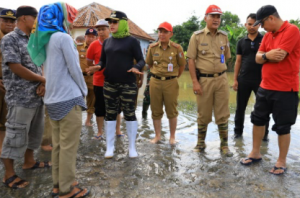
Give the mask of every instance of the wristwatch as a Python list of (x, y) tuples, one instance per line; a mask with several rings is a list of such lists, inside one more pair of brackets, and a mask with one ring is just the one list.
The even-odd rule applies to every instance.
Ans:
[(262, 56), (262, 59), (268, 61), (267, 56), (266, 58), (266, 54), (265, 52)]

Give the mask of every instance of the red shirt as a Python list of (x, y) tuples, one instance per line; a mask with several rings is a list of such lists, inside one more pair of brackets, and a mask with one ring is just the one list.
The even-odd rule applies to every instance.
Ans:
[(277, 49), (279, 48), (286, 51), (288, 53), (284, 59), (280, 62), (276, 63), (268, 62), (264, 63), (262, 69), (262, 81), (260, 85), (263, 88), (268, 90), (283, 91), (288, 91), (299, 92), (299, 71), (300, 49), (300, 33), (298, 27), (289, 23), (285, 21), (278, 31), (274, 33), (270, 32), (266, 33), (264, 37), (260, 46), (259, 51), (267, 52), (273, 49)]
[[(89, 60), (92, 60), (94, 63), (95, 64), (99, 63), (101, 55), (102, 47), (102, 43), (99, 39), (97, 40), (92, 42), (89, 47), (86, 54), (86, 58)], [(103, 87), (104, 85), (104, 80), (105, 78), (103, 73), (105, 69), (103, 69), (103, 70), (95, 72), (93, 76), (93, 84), (94, 86), (98, 86)]]

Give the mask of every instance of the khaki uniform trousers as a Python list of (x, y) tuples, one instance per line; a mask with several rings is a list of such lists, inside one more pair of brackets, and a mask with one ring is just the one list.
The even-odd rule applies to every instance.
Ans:
[(45, 109), (45, 114), (44, 131), (41, 145), (44, 146), (46, 146), (52, 144), (52, 131), (50, 122), (50, 118), (46, 108)]
[(94, 108), (95, 102), (95, 97), (93, 87), (92, 88), (88, 88), (88, 93), (86, 97), (87, 109), (88, 107), (87, 112), (88, 113), (89, 113), (93, 114), (95, 111), (95, 106)]
[(212, 110), (214, 113), (216, 125), (227, 123), (228, 119), (230, 115), (229, 108), (229, 87), (226, 72), (220, 76), (216, 77), (200, 77), (199, 83), (200, 83), (203, 95), (197, 95), (198, 117), (197, 121), (199, 125), (205, 125), (209, 124), (212, 120)]
[(50, 119), (52, 130), (52, 142), (53, 146), (52, 153), (52, 174), (53, 182), (54, 186), (59, 187), (59, 194), (62, 195), (69, 193), (72, 189), (71, 186), (75, 179), (76, 159), (79, 142), (82, 125), (82, 108), (77, 105), (62, 119), (57, 121)]
[(7, 106), (4, 98), (5, 94), (6, 93), (0, 92), (0, 131), (4, 131), (6, 130), (5, 125), (7, 113)]
[(163, 109), (163, 105), (165, 105), (166, 115), (167, 113), (167, 118), (170, 119), (174, 118), (178, 116), (177, 106), (178, 104), (179, 86), (177, 78), (172, 79), (168, 80), (160, 80), (153, 77), (151, 77), (150, 82), (150, 91), (151, 99), (150, 104), (151, 102), (152, 119), (155, 120), (160, 120), (164, 114)]

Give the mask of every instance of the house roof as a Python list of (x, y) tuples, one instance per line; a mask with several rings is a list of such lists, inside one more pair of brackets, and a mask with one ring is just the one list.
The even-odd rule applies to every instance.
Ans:
[[(110, 16), (111, 12), (113, 9), (109, 8), (97, 3), (94, 2), (79, 9), (78, 8), (78, 13), (76, 19), (74, 20), (73, 27), (74, 29), (79, 28), (90, 28), (94, 27), (94, 26), (98, 20), (106, 18)], [(154, 39), (150, 36), (143, 30), (139, 27), (132, 21), (128, 18), (128, 22), (130, 33), (131, 35), (138, 38), (146, 40), (153, 41)]]

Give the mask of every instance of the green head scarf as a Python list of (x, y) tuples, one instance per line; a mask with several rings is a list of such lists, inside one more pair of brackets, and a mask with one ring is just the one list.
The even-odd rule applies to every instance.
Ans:
[(115, 38), (123, 38), (129, 36), (130, 36), (128, 22), (125, 20), (121, 19), (119, 22), (119, 24), (118, 29), (116, 33), (112, 33), (112, 37)]

